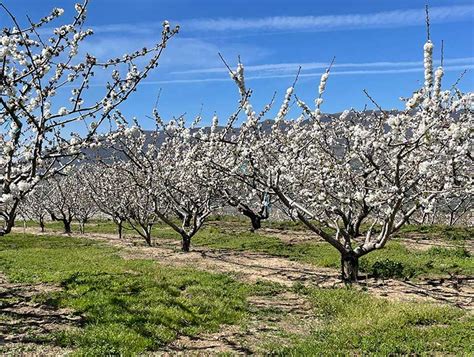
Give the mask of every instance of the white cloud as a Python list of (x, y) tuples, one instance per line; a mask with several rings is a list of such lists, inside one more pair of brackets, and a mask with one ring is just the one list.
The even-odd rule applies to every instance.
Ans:
[(218, 56), (219, 50), (225, 53), (231, 58), (236, 58), (240, 55), (252, 62), (260, 61), (270, 54), (271, 50), (257, 46), (252, 44), (236, 43), (225, 45), (218, 45), (214, 43), (195, 38), (183, 38), (177, 37), (170, 42), (163, 57), (162, 63), (174, 68), (200, 68), (212, 66), (216, 68), (222, 63)]
[[(326, 69), (329, 63), (315, 62), (309, 62), (305, 63), (285, 63), (265, 64), (245, 66), (245, 72), (270, 73), (276, 74), (281, 73), (296, 72), (300, 65), (303, 72), (304, 71), (319, 69)], [(398, 61), (394, 62), (388, 61), (383, 61), (379, 62), (351, 63), (334, 63), (333, 68), (369, 68), (399, 67), (422, 66), (423, 62), (421, 61)], [(222, 73), (226, 73), (227, 69), (222, 65), (217, 67), (179, 71), (172, 72), (171, 74), (199, 74)], [(444, 65), (466, 64), (468, 65), (474, 63), (474, 57), (465, 57), (461, 58), (444, 59)]]
[[(270, 31), (325, 31), (393, 27), (401, 27), (425, 24), (425, 11), (422, 7), (416, 9), (397, 10), (371, 13), (313, 16), (283, 16), (252, 18), (212, 18), (192, 19), (172, 20), (171, 24), (180, 24), (182, 29), (188, 33), (195, 31), (225, 32), (230, 31), (258, 31), (262, 33)], [(430, 23), (442, 23), (466, 20), (474, 18), (474, 5), (456, 5), (452, 6), (430, 7)], [(130, 33), (138, 35), (156, 35), (161, 33), (161, 22), (154, 23), (116, 24), (110, 24), (91, 26), (96, 33)]]
[[(400, 74), (407, 73), (423, 73), (423, 68), (419, 66), (415, 67), (405, 68), (379, 69), (346, 70), (336, 70), (331, 71), (331, 76), (368, 75)], [(193, 78), (174, 79), (158, 81), (148, 81), (142, 82), (143, 85), (164, 84), (184, 84), (195, 83), (218, 82), (231, 81), (227, 76), (225, 77)], [(292, 74), (275, 74), (246, 76), (246, 80), (260, 80), (286, 78), (295, 78), (296, 72)], [(468, 64), (464, 65), (452, 65), (444, 66), (443, 68), (445, 72), (459, 71), (460, 72), (466, 70), (474, 69), (474, 64)], [(301, 78), (305, 78), (320, 77), (324, 71), (318, 72), (302, 73), (298, 76)]]
[[(182, 26), (188, 30), (223, 31), (238, 31), (244, 30), (275, 31), (288, 30), (323, 31), (362, 28), (373, 28), (398, 27), (416, 25), (421, 25), (425, 23), (425, 13), (424, 9), (409, 9), (407, 10), (398, 10), (374, 13), (316, 16), (284, 16), (257, 18), (228, 18), (206, 19), (195, 19), (182, 22)], [(474, 6), (470, 5), (459, 5), (457, 6), (450, 6), (434, 7), (430, 8), (430, 21), (433, 23), (440, 23), (468, 19), (474, 16)]]
[[(213, 66), (218, 67), (221, 63), (217, 52), (223, 51), (230, 56), (235, 58), (240, 54), (250, 61), (255, 62), (261, 60), (269, 54), (270, 50), (249, 44), (235, 44), (231, 46), (224, 46), (220, 47), (211, 42), (195, 38), (188, 38), (174, 37), (168, 44), (159, 62), (161, 67), (165, 67), (169, 70), (178, 71), (184, 68), (199, 68)], [(81, 57), (87, 53), (92, 54), (102, 60), (114, 57), (121, 57), (123, 54), (133, 52), (144, 47), (150, 47), (154, 45), (156, 41), (153, 37), (147, 36), (126, 36), (109, 35), (105, 36), (93, 36), (80, 45)]]

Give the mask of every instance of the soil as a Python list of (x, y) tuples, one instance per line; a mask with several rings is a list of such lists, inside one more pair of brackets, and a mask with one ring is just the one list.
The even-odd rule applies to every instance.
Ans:
[(10, 355), (28, 355), (55, 356), (68, 354), (69, 350), (47, 344), (49, 343), (41, 338), (50, 333), (79, 326), (81, 320), (80, 316), (74, 315), (73, 311), (68, 309), (57, 309), (47, 305), (38, 303), (34, 301), (34, 297), (39, 294), (58, 291), (60, 287), (50, 284), (20, 284), (8, 282), (4, 275), (0, 273), (0, 353)]

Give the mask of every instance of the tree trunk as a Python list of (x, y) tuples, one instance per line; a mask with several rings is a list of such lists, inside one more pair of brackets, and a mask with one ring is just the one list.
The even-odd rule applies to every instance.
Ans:
[(192, 218), (192, 215), (190, 214), (184, 213), (186, 214), (181, 213), (180, 211), (176, 210), (175, 212), (177, 216), (182, 222), (184, 227), (190, 227)]
[(190, 227), (191, 223), (192, 216), (189, 214), (185, 216), (184, 221), (184, 227)]
[(190, 247), (191, 239), (187, 234), (183, 233), (182, 234), (182, 251), (184, 252), (188, 252), (190, 251)]
[(261, 228), (261, 217), (255, 213), (249, 210), (242, 210), (242, 214), (249, 218), (250, 218), (252, 227), (251, 227), (250, 231), (253, 232)]
[(358, 278), (359, 263), (358, 260), (359, 258), (352, 254), (341, 255), (341, 270), (342, 280), (349, 283), (356, 282)]
[(119, 239), (122, 239), (123, 233), (123, 224), (121, 220), (117, 222), (117, 227), (118, 235)]
[(144, 238), (148, 246), (152, 247), (152, 240), (151, 236), (152, 232), (152, 227), (153, 226), (149, 225), (145, 227), (142, 227), (143, 235)]
[(16, 213), (16, 209), (20, 201), (16, 201), (13, 206), (7, 214), (7, 217), (5, 217), (5, 221), (3, 227), (0, 227), (0, 236), (3, 236), (10, 233), (12, 228), (15, 226)]
[(449, 226), (453, 226), (455, 221), (454, 218), (455, 213), (453, 212), (450, 213), (449, 222)]
[(254, 232), (259, 229), (261, 228), (261, 217), (257, 215), (255, 215), (251, 220), (252, 227), (251, 231)]
[(80, 221), (79, 225), (80, 233), (80, 234), (84, 234), (85, 230), (85, 221)]
[(427, 218), (427, 213), (424, 212), (422, 216), (422, 219), (421, 224), (424, 225)]
[(151, 247), (152, 247), (151, 236), (151, 234), (150, 233), (146, 233), (145, 238), (145, 240), (148, 246)]
[(69, 219), (64, 219), (62, 220), (64, 227), (64, 233), (68, 234), (72, 233), (71, 226), (71, 221), (67, 220)]
[(45, 224), (43, 219), (40, 219), (39, 221), (40, 229), (41, 233), (44, 233), (45, 231)]

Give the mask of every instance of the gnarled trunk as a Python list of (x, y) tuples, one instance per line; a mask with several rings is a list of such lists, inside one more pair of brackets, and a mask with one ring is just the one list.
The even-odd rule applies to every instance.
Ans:
[(188, 227), (190, 227), (192, 218), (192, 216), (191, 214), (183, 213), (177, 210), (176, 213), (177, 217), (183, 222), (183, 226), (187, 228)]
[(18, 208), (19, 201), (15, 201), (12, 208), (7, 212), (4, 212), (3, 216), (5, 221), (3, 227), (0, 226), (0, 236), (3, 236), (10, 233), (12, 228), (15, 226), (16, 212), (17, 206)]
[(145, 234), (145, 238), (144, 236), (146, 242), (149, 247), (153, 246), (152, 245), (151, 239), (151, 235), (147, 234), (146, 236)]
[(358, 277), (359, 266), (358, 257), (351, 253), (341, 255), (341, 277), (344, 282), (352, 283), (357, 281)]
[(44, 220), (40, 218), (39, 222), (40, 228), (41, 233), (44, 233), (45, 231), (45, 225)]
[(453, 226), (455, 222), (454, 216), (455, 218), (455, 213), (453, 212), (451, 212), (449, 216), (449, 226)]
[(242, 214), (249, 218), (250, 218), (252, 227), (250, 228), (251, 232), (255, 232), (257, 230), (261, 228), (261, 220), (262, 218), (257, 214), (249, 210), (242, 210)]
[(254, 232), (259, 229), (261, 228), (261, 217), (260, 217), (257, 215), (255, 215), (251, 220), (252, 227), (251, 231)]
[(190, 250), (191, 237), (185, 233), (181, 233), (182, 239), (182, 251), (185, 252), (189, 252)]
[(62, 221), (64, 226), (64, 233), (68, 234), (72, 233), (71, 226), (71, 221), (67, 219), (63, 219)]
[(122, 239), (123, 235), (123, 223), (120, 219), (117, 223), (117, 227), (118, 235), (119, 239)]
[(79, 224), (80, 234), (84, 234), (85, 232), (85, 221), (80, 221)]
[(149, 226), (143, 228), (142, 230), (143, 232), (143, 236), (148, 246), (152, 247), (152, 238), (151, 240), (152, 227), (151, 225), (147, 225)]
[(183, 226), (187, 228), (191, 226), (191, 222), (192, 216), (188, 214), (188, 216), (187, 214), (184, 218)]

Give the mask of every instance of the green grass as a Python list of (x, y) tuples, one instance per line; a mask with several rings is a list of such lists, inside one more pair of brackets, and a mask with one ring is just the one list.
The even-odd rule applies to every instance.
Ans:
[(467, 250), (463, 248), (442, 248), (434, 247), (424, 251), (409, 249), (401, 243), (395, 242), (389, 242), (385, 248), (380, 250), (374, 251), (361, 258), (360, 267), (362, 271), (376, 276), (388, 278), (392, 277), (397, 278), (430, 277), (445, 276), (451, 274), (459, 274), (472, 276), (474, 273), (474, 261)]
[[(397, 235), (416, 233), (428, 239), (434, 235), (440, 239), (454, 240), (459, 247), (455, 248), (431, 248), (426, 251), (417, 250), (408, 248), (395, 237), (384, 249), (372, 252), (361, 258), (360, 265), (361, 273), (372, 275), (383, 278), (393, 278), (408, 279), (418, 277), (431, 277), (446, 276), (451, 274), (474, 275), (474, 261), (467, 250), (463, 247), (463, 243), (471, 233), (474, 233), (472, 228), (464, 227), (434, 226), (414, 226), (408, 225)], [(224, 228), (216, 227), (203, 228), (193, 239), (192, 246), (203, 246), (215, 249), (225, 249), (258, 252), (324, 267), (340, 268), (340, 257), (338, 251), (328, 244), (323, 242), (304, 242), (289, 244), (275, 237), (271, 237), (257, 233), (243, 232), (234, 232), (230, 233)], [(153, 236), (159, 243), (159, 239), (180, 239), (179, 235), (166, 225), (158, 224), (153, 228)], [(96, 221), (91, 224), (88, 229), (98, 233), (110, 233), (116, 229), (112, 222)], [(222, 221), (228, 223), (232, 221), (238, 223), (241, 218), (217, 217), (214, 222)], [(51, 222), (48, 228), (52, 229), (58, 222)]]
[(421, 234), (421, 239), (429, 239), (434, 236), (438, 238), (450, 241), (463, 241), (471, 239), (474, 237), (474, 227), (459, 226), (437, 225), (406, 225), (400, 229), (400, 232), (396, 235), (401, 236), (412, 233)]
[(313, 263), (320, 266), (337, 267), (339, 256), (337, 251), (330, 244), (309, 242), (294, 244), (289, 244), (284, 242), (278, 238), (249, 232), (235, 233), (228, 233), (223, 230), (216, 228), (210, 228), (198, 233), (193, 239), (193, 244), (197, 246), (204, 246), (215, 249), (226, 249), (264, 253), (271, 255), (288, 258), (292, 260)]
[[(85, 233), (113, 234), (117, 234), (117, 226), (112, 221), (104, 220), (92, 220), (85, 225)], [(178, 236), (170, 227), (163, 223), (156, 223), (152, 229), (152, 236), (156, 239), (174, 238)], [(62, 222), (56, 221), (49, 221), (45, 223), (45, 232), (54, 233), (62, 232), (64, 229)], [(27, 228), (35, 228), (39, 228), (38, 224), (32, 221), (19, 221), (15, 223), (20, 230), (25, 223)], [(131, 235), (136, 236), (138, 235), (128, 223), (124, 223), (123, 228), (123, 233), (126, 237)], [(71, 224), (71, 230), (74, 232), (79, 233), (79, 223), (73, 221)]]
[[(430, 277), (449, 274), (455, 274), (474, 275), (474, 260), (464, 248), (432, 248), (426, 251), (412, 250), (397, 242), (390, 242), (384, 249), (375, 251), (361, 258), (360, 264), (361, 272), (386, 278), (393, 277), (397, 278)], [(249, 233), (236, 233), (230, 234), (220, 229), (212, 228), (201, 231), (193, 240), (193, 244), (197, 246), (204, 246), (216, 249), (227, 249), (245, 251), (259, 252), (325, 267), (340, 268), (340, 257), (338, 251), (327, 243), (321, 242), (304, 242), (292, 244), (286, 243), (278, 238)]]
[(303, 288), (302, 292), (309, 298), (321, 323), (304, 338), (296, 336), (293, 343), (289, 346), (270, 344), (264, 347), (271, 355), (292, 356), (338, 355), (377, 355), (384, 356), (397, 354), (422, 355), (442, 354), (473, 355), (472, 342), (474, 338), (474, 318), (457, 308), (419, 303), (392, 302), (384, 299), (373, 297), (366, 293), (349, 289), (311, 289)]
[(45, 294), (35, 299), (55, 307), (68, 307), (85, 317), (83, 329), (65, 331), (49, 337), (52, 343), (76, 349), (78, 353), (91, 355), (116, 354), (128, 355), (154, 350), (169, 343), (179, 335), (193, 336), (203, 331), (216, 331), (221, 324), (236, 324), (248, 315), (246, 298), (250, 294), (265, 293), (265, 284), (251, 285), (240, 283), (227, 276), (186, 269), (163, 267), (151, 260), (125, 260), (117, 255), (117, 249), (103, 246), (90, 240), (67, 237), (20, 235), (11, 234), (0, 239), (0, 269), (11, 281), (25, 283), (48, 282), (61, 284), (63, 291)]
[[(408, 234), (420, 234), (419, 240), (428, 240), (434, 237), (441, 239), (452, 241), (462, 241), (474, 238), (474, 227), (439, 225), (404, 225), (395, 237), (402, 237)], [(209, 217), (207, 221), (212, 223), (231, 225), (245, 230), (250, 228), (250, 221), (244, 216), (215, 215)], [(268, 228), (282, 230), (300, 231), (307, 230), (305, 226), (299, 221), (284, 220), (280, 221), (262, 220), (262, 228)], [(86, 231), (101, 233), (116, 233), (117, 227), (112, 221), (104, 220), (90, 220), (86, 225)], [(62, 223), (57, 221), (46, 221), (46, 230), (61, 231), (63, 228)], [(159, 234), (161, 229), (168, 227), (164, 224), (159, 222), (154, 225), (155, 230), (154, 233)], [(26, 221), (26, 227), (38, 227), (38, 223), (31, 221)], [(79, 231), (79, 224), (73, 220), (72, 227), (74, 231)], [(125, 233), (132, 230), (129, 224), (124, 224)], [(18, 221), (16, 226), (22, 227), (24, 223), (23, 221)], [(364, 225), (362, 230), (367, 229), (369, 225)], [(374, 232), (378, 231), (376, 226)]]
[[(225, 275), (173, 267), (164, 267), (151, 260), (124, 260), (119, 256), (120, 250), (86, 239), (66, 237), (11, 234), (0, 239), (0, 269), (13, 282), (28, 283), (47, 282), (61, 284), (63, 291), (41, 294), (34, 299), (53, 307), (70, 307), (84, 318), (80, 328), (57, 332), (42, 339), (43, 343), (52, 343), (73, 349), (77, 355), (135, 355), (158, 350), (181, 335), (193, 336), (205, 331), (217, 331), (222, 324), (236, 324), (245, 327), (250, 313), (281, 315), (279, 311), (260, 311), (248, 306), (247, 299), (250, 295), (273, 295), (288, 289), (268, 283), (248, 284), (239, 282)], [(354, 289), (320, 289), (295, 285), (292, 291), (309, 300), (316, 323), (311, 324), (306, 334), (294, 334), (281, 327), (277, 333), (286, 338), (284, 343), (276, 343), (274, 339), (257, 339), (257, 343), (266, 354), (286, 356), (339, 355), (369, 354), (373, 355), (404, 354), (427, 355), (435, 354), (472, 355), (474, 319), (458, 308), (420, 303), (405, 303), (385, 300)], [(246, 233), (235, 235), (227, 235), (217, 229), (206, 230), (196, 238), (195, 243), (218, 248), (259, 251), (320, 264), (323, 257), (328, 266), (337, 265), (337, 253), (323, 250), (332, 248), (323, 243), (286, 244), (275, 238)], [(373, 255), (374, 262), (388, 258), (418, 267), (430, 259), (436, 262), (428, 271), (433, 272), (439, 261), (466, 262), (466, 251), (434, 248), (417, 257), (397, 243), (393, 243), (385, 250)]]

